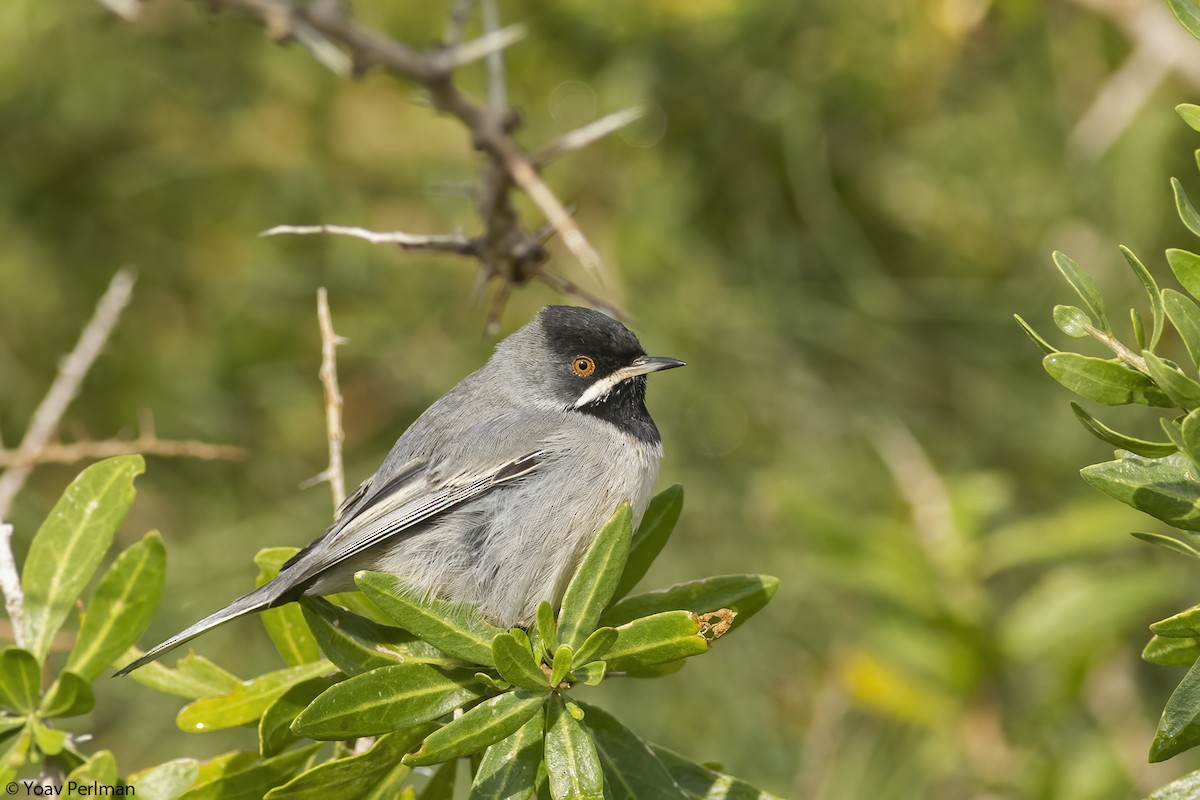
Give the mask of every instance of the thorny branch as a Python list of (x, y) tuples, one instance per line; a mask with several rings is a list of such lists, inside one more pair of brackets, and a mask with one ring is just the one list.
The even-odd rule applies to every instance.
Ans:
[[(483, 232), (470, 238), (459, 234), (427, 236), (397, 232), (379, 233), (348, 226), (276, 226), (263, 234), (298, 233), (334, 233), (355, 236), (374, 242), (469, 256), (480, 264), (479, 285), (499, 281), (487, 324), (489, 334), (498, 328), (498, 318), (511, 288), (536, 280), (616, 315), (616, 309), (545, 270), (547, 238), (523, 223), (511, 200), (514, 188), (528, 196), (577, 260), (598, 277), (602, 275), (603, 262), (562, 203), (541, 177), (538, 169), (563, 154), (579, 148), (636, 120), (638, 112), (628, 109), (592, 123), (559, 139), (533, 156), (525, 152), (512, 137), (520, 118), (508, 105), (501, 52), (524, 35), (521, 26), (499, 28), (495, 0), (481, 2), (485, 33), (477, 39), (463, 42), (463, 32), (473, 4), (470, 0), (455, 0), (442, 47), (422, 51), (358, 24), (337, 0), (318, 0), (303, 7), (286, 0), (211, 0), (212, 7), (244, 15), (260, 22), (276, 42), (296, 41), (323, 63), (343, 74), (330, 50), (347, 58), (355, 75), (377, 67), (425, 88), (435, 108), (458, 119), (469, 132), (473, 144), (487, 159), (474, 192), (477, 212), (484, 225)], [(464, 94), (454, 82), (454, 69), (480, 58), (486, 61), (489, 81), (487, 102), (480, 102)]]

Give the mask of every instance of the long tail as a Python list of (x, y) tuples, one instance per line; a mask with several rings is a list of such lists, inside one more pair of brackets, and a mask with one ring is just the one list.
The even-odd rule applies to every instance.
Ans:
[(179, 646), (212, 629), (229, 621), (247, 614), (261, 611), (275, 604), (294, 587), (277, 578), (239, 598), (220, 610), (199, 621), (153, 648), (140, 657), (118, 671), (114, 676), (123, 676), (156, 659)]

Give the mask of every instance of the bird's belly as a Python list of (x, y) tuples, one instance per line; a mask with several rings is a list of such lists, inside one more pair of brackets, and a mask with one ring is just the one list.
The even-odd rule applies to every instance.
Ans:
[(492, 622), (504, 627), (530, 624), (541, 599), (557, 605), (575, 566), (595, 534), (622, 502), (630, 502), (636, 526), (649, 502), (657, 476), (662, 449), (627, 440), (605, 461), (586, 462), (574, 456), (570, 462), (553, 458), (529, 477), (496, 489), (366, 554), (356, 567), (400, 575), (416, 592), (477, 606)]

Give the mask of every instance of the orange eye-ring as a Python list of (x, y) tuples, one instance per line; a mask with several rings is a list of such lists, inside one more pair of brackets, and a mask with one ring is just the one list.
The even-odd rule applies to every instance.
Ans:
[(593, 359), (588, 356), (580, 355), (573, 358), (571, 364), (573, 371), (578, 375), (582, 377), (587, 377), (594, 373), (595, 369), (595, 363)]

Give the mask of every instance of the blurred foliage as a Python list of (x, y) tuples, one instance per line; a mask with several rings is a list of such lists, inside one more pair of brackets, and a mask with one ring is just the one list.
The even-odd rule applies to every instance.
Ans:
[[(636, 100), (653, 109), (638, 127), (557, 164), (546, 173), (615, 270), (601, 291), (630, 310), (646, 347), (691, 364), (655, 386), (649, 401), (667, 447), (662, 480), (688, 485), (691, 503), (649, 579), (659, 585), (707, 573), (768, 570), (782, 578), (776, 601), (738, 645), (689, 667), (687, 680), (593, 690), (599, 702), (653, 742), (714, 761), (780, 795), (810, 798), (1013, 797), (1123, 798), (1164, 784), (1198, 763), (1188, 754), (1158, 767), (1143, 763), (1158, 714), (1183, 671), (1139, 663), (1148, 624), (1193, 601), (1194, 573), (1179, 559), (1124, 536), (1143, 519), (1084, 489), (1074, 471), (1106, 451), (1082, 432), (1010, 322), (1013, 309), (1040, 325), (1048, 302), (1071, 302), (1047, 263), (1052, 247), (1085, 262), (1114, 306), (1135, 298), (1113, 235), (1142, 253), (1160, 252), (1185, 236), (1166, 191), (1168, 175), (1190, 175), (1190, 141), (1170, 110), (1193, 90), (1169, 81), (1099, 161), (1070, 149), (1069, 130), (1131, 50), (1112, 23), (1073, 3), (1024, 0), (590, 2), (506, 4), (504, 18), (529, 24), (530, 36), (509, 52), (509, 84), (531, 145)], [(141, 274), (133, 304), (70, 414), (65, 437), (131, 431), (140, 409), (153, 409), (159, 434), (240, 444), (252, 453), (244, 463), (157, 462), (142, 480), (127, 532), (159, 528), (170, 550), (165, 607), (146, 636), (167, 635), (242, 592), (258, 548), (307, 543), (329, 513), (325, 493), (296, 488), (325, 465), (313, 290), (328, 285), (339, 334), (351, 483), (368, 475), (409, 420), (488, 355), (481, 310), (466, 307), (472, 270), (459, 262), (336, 239), (257, 240), (255, 233), (276, 223), (332, 222), (429, 233), (474, 225), (469, 200), (453, 190), (477, 165), (460, 128), (432, 114), (409, 87), (378, 75), (343, 84), (298, 49), (273, 47), (255, 26), (175, 0), (152, 3), (143, 22), (126, 26), (90, 0), (6, 0), (0, 11), (0, 429), (14, 443), (114, 269), (132, 262)], [(248, 730), (192, 738), (167, 732), (173, 704), (126, 680), (88, 721), (129, 768), (253, 745)], [(449, 4), (357, 3), (362, 19), (408, 41), (435, 42)], [(259, 626), (243, 622), (204, 641), (202, 652), (246, 675), (279, 667)], [(41, 468), (21, 498), (14, 520), (22, 552), (75, 468)], [(505, 332), (555, 296), (536, 286), (511, 301)], [(1156, 426), (1116, 408), (1107, 424), (1153, 440)], [(556, 244), (556, 267), (587, 283)]]

